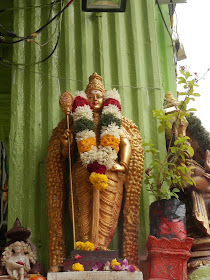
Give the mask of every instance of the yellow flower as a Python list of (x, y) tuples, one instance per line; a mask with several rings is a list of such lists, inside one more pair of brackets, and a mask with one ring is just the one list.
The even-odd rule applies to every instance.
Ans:
[(96, 146), (96, 139), (92, 137), (89, 138), (85, 139), (84, 139), (80, 141), (77, 143), (79, 154), (90, 151), (91, 150), (91, 146)]
[(94, 244), (88, 241), (84, 243), (84, 247), (83, 250), (86, 251), (93, 251), (94, 249)]
[(84, 271), (84, 266), (83, 265), (79, 263), (76, 263), (72, 265), (72, 271)]
[(115, 269), (114, 266), (117, 266), (121, 264), (117, 261), (116, 257), (115, 260), (114, 258), (111, 262), (111, 266), (113, 270)]
[(108, 134), (106, 135), (103, 137), (102, 137), (100, 145), (103, 146), (109, 146), (113, 148), (116, 152), (117, 154), (119, 151), (119, 146), (120, 140), (117, 138), (111, 135)]
[(83, 250), (84, 244), (84, 242), (79, 241), (77, 242), (76, 243), (76, 249), (79, 250)]
[(101, 190), (99, 191), (106, 190), (104, 189), (108, 186), (107, 182), (108, 184), (108, 179), (106, 175), (97, 173), (96, 172), (92, 172), (89, 178), (90, 181), (96, 189)]

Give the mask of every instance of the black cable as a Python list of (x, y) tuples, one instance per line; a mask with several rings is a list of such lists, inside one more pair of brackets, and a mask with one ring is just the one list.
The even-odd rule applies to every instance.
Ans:
[(162, 19), (166, 28), (172, 42), (173, 44), (173, 39), (172, 38), (169, 30), (163, 15), (162, 11), (160, 7), (159, 2), (160, 1), (156, 0), (156, 3), (158, 6)]
[[(0, 23), (0, 28), (3, 29), (6, 34), (10, 37), (14, 38), (25, 39), (24, 37), (20, 36), (19, 36), (15, 33), (12, 31), (10, 31), (6, 30)], [(52, 11), (55, 4), (58, 0), (53, 0), (55, 1), (50, 4), (51, 6), (51, 7), (50, 11), (49, 16), (47, 21), (48, 23), (51, 17)], [(63, 0), (59, 0), (59, 2), (61, 1)]]
[(57, 48), (61, 33), (61, 31), (59, 31), (58, 37), (54, 48), (52, 52), (44, 59), (39, 62), (38, 62), (35, 64), (39, 63), (44, 62), (52, 56), (56, 49)]
[(12, 65), (20, 65), (27, 66), (34, 65), (44, 62), (50, 58), (52, 56), (56, 49), (58, 45), (61, 33), (61, 31), (59, 31), (59, 32), (56, 43), (52, 51), (47, 57), (40, 61), (28, 64), (24, 64), (16, 63), (12, 61), (7, 60), (2, 57), (0, 57), (0, 62), (4, 62), (0, 64), (9, 65), (7, 64)]
[[(51, 6), (53, 3), (52, 1), (51, 3), (42, 5), (38, 5), (25, 7), (13, 8), (7, 8), (0, 10), (0, 14), (1, 13), (8, 10), (13, 10), (28, 9), (34, 9), (38, 8), (47, 7)], [(59, 1), (58, 3), (57, 1), (57, 5), (61, 0), (56, 0)]]
[(53, 4), (52, 2), (51, 4), (52, 4), (50, 12), (48, 19), (48, 22), (50, 20), (52, 13), (53, 8), (55, 4), (57, 1), (58, 0), (54, 0)]
[(74, 0), (70, 0), (68, 4), (66, 4), (66, 6), (62, 9), (61, 10), (59, 13), (54, 16), (51, 20), (47, 21), (48, 22), (32, 34), (29, 35), (23, 38), (23, 37), (21, 38), (20, 36), (21, 39), (14, 41), (5, 41), (1, 39), (0, 38), (0, 43), (13, 44), (30, 39), (34, 37), (34, 34), (38, 34), (43, 31), (46, 27), (60, 15), (65, 11)]

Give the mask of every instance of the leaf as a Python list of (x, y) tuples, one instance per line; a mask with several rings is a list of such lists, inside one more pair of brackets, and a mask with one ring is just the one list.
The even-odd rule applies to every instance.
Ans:
[(186, 72), (185, 76), (187, 80), (190, 76), (193, 76), (189, 73), (191, 72)]
[(174, 192), (180, 192), (180, 189), (176, 188), (175, 188), (171, 191)]
[[(186, 92), (179, 92), (179, 95), (185, 96), (186, 94)], [(184, 85), (184, 87), (185, 87), (185, 86)]]
[(165, 132), (165, 126), (164, 125), (160, 125), (158, 128), (158, 132), (161, 133)]
[[(190, 112), (197, 111), (197, 109), (193, 108), (189, 108), (191, 109), (186, 110)], [(191, 98), (190, 97), (190, 99), (191, 99)]]
[(179, 199), (179, 196), (175, 193), (172, 192), (172, 195), (177, 199)]
[(198, 93), (192, 93), (193, 96), (199, 97), (202, 96)]
[(190, 146), (189, 145), (187, 149), (191, 156), (195, 155), (194, 154), (194, 149)]
[(183, 154), (181, 153), (180, 155), (183, 161), (185, 161), (185, 158)]
[(178, 77), (179, 81), (178, 84), (186, 83), (185, 84), (187, 83), (185, 78), (183, 77)]

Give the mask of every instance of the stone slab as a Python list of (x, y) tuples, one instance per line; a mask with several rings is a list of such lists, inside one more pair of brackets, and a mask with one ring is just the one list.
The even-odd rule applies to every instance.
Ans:
[(66, 272), (72, 271), (72, 266), (73, 264), (78, 262), (77, 258), (76, 260), (75, 257), (75, 256), (79, 254), (81, 258), (80, 260), (79, 258), (79, 263), (81, 263), (84, 267), (86, 272), (87, 271), (91, 271), (96, 262), (105, 263), (108, 261), (111, 263), (112, 260), (116, 258), (118, 261), (119, 263), (121, 260), (123, 260), (118, 257), (118, 252), (116, 251), (106, 251), (102, 250), (90, 251), (82, 251), (74, 250), (76, 251), (71, 251), (71, 258), (64, 259), (63, 267), (63, 271)]
[(103, 280), (143, 280), (143, 276), (142, 272), (133, 272), (123, 271), (119, 272), (113, 271), (84, 271), (82, 272), (68, 272), (48, 273), (47, 276), (47, 280)]

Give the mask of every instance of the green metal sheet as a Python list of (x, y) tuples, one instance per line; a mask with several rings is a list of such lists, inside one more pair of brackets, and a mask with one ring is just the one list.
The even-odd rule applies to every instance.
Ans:
[[(56, 21), (46, 28), (35, 40), (41, 44), (50, 40), (48, 44), (41, 47), (33, 42), (22, 42), (14, 46), (13, 62), (21, 64), (28, 64), (14, 66), (15, 80), (12, 84), (11, 113), (10, 150), (9, 222), (10, 228), (18, 215), (24, 227), (30, 227), (33, 233), (32, 240), (37, 247), (42, 262), (47, 266), (47, 254), (48, 238), (46, 200), (45, 167), (48, 141), (53, 129), (64, 116), (58, 104), (60, 94), (66, 90), (73, 93), (77, 90), (85, 89), (88, 82), (88, 77), (95, 71), (102, 75), (106, 89), (118, 88), (122, 99), (123, 114), (133, 120), (139, 127), (145, 141), (152, 138), (162, 152), (165, 151), (164, 137), (157, 136), (157, 125), (152, 116), (152, 110), (162, 106), (163, 97), (166, 90), (175, 91), (175, 78), (172, 48), (172, 44), (154, 0), (133, 0), (128, 2), (126, 12), (121, 14), (93, 13), (82, 13), (81, 8), (81, 1), (76, 1), (65, 11), (61, 20), (61, 38), (55, 53), (46, 62), (33, 65), (33, 63), (45, 58), (52, 50), (56, 42), (57, 34), (53, 35), (56, 25)], [(33, 9), (19, 9), (23, 7), (43, 5), (43, 0), (14, 0), (14, 26), (15, 32), (23, 36), (32, 33), (47, 21), (50, 8), (44, 7)], [(144, 187), (142, 191), (140, 220), (140, 242), (141, 254), (145, 254), (145, 245), (149, 229), (148, 218), (149, 204), (152, 199)], [(166, 5), (162, 9), (167, 23), (169, 24), (169, 13)], [(60, 10), (60, 6), (56, 5), (53, 16)], [(145, 164), (149, 163), (150, 159), (146, 157)], [(52, 1), (44, 1), (48, 4)]]

